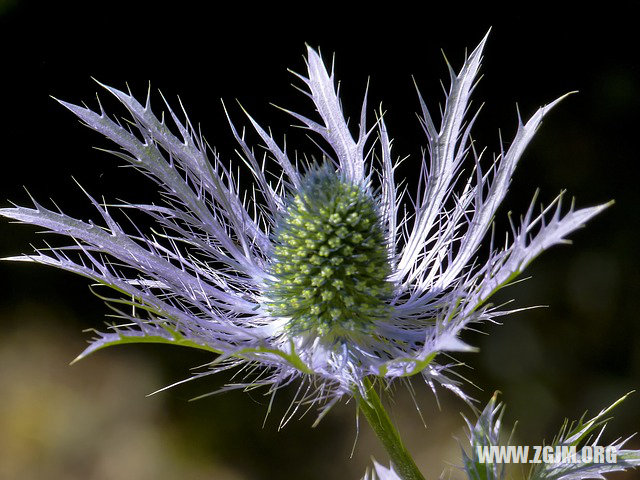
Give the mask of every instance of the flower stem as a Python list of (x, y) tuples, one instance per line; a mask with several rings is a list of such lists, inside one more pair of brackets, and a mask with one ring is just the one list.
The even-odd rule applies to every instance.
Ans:
[(357, 392), (358, 405), (373, 430), (385, 448), (398, 475), (404, 480), (425, 480), (417, 467), (413, 459), (403, 444), (398, 431), (393, 424), (376, 391), (371, 381), (367, 378), (364, 378), (365, 392)]

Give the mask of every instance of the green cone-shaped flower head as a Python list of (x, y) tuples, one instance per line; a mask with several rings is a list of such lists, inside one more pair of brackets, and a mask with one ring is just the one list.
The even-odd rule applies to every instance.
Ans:
[(391, 273), (385, 239), (374, 197), (364, 188), (347, 180), (327, 166), (309, 171), (303, 179), (300, 189), (292, 196), (284, 214), (279, 218), (276, 230), (272, 275), (276, 279), (269, 284), (270, 309), (273, 316), (289, 317), (288, 330), (294, 334), (314, 334), (330, 342), (345, 338), (353, 339), (372, 330), (374, 321), (388, 319), (391, 311), (388, 302), (393, 287), (387, 279)]

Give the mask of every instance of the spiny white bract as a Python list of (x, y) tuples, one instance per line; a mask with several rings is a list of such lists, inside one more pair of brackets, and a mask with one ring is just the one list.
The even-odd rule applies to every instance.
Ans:
[(383, 466), (374, 460), (374, 466), (372, 470), (366, 472), (366, 473), (362, 480), (401, 480), (401, 478), (395, 471), (392, 464), (389, 468)]
[[(89, 198), (102, 217), (104, 225), (77, 220), (34, 203), (34, 208), (17, 207), (0, 210), (2, 216), (42, 227), (74, 239), (70, 247), (41, 250), (13, 260), (29, 260), (74, 272), (123, 294), (109, 303), (125, 321), (98, 335), (80, 357), (106, 346), (128, 343), (155, 342), (202, 348), (219, 356), (195, 378), (233, 367), (242, 367), (246, 377), (228, 388), (267, 386), (271, 392), (301, 377), (296, 404), (322, 402), (327, 409), (344, 395), (352, 395), (369, 375), (387, 381), (420, 373), (434, 390), (437, 383), (467, 399), (458, 380), (451, 378), (451, 364), (435, 361), (440, 352), (471, 350), (458, 336), (463, 329), (505, 313), (488, 306), (490, 296), (517, 276), (542, 251), (563, 241), (567, 235), (604, 209), (604, 205), (561, 213), (561, 196), (536, 216), (533, 203), (502, 248), (491, 244), (488, 259), (482, 263), (475, 256), (508, 189), (514, 169), (545, 114), (561, 99), (539, 109), (526, 123), (520, 121), (511, 146), (495, 158), (485, 172), (469, 136), (476, 117), (465, 120), (480, 63), (486, 36), (457, 74), (450, 67), (451, 83), (439, 126), (434, 122), (421, 96), (422, 124), (427, 139), (428, 155), (415, 168), (421, 187), (407, 204), (415, 210), (405, 215), (401, 189), (393, 174), (398, 164), (392, 157), (390, 139), (381, 114), (369, 130), (366, 98), (360, 113), (358, 137), (353, 139), (342, 111), (334, 79), (315, 50), (307, 48), (307, 76), (299, 75), (320, 117), (317, 121), (289, 111), (303, 126), (326, 141), (322, 165), (308, 165), (304, 170), (268, 132), (247, 116), (267, 152), (262, 160), (246, 142), (244, 132), (229, 122), (243, 160), (253, 176), (253, 198), (246, 199), (237, 179), (186, 118), (184, 122), (166, 105), (178, 135), (172, 133), (163, 116), (154, 115), (148, 98), (143, 106), (130, 94), (105, 86), (125, 107), (132, 118), (123, 126), (104, 112), (60, 101), (88, 126), (115, 142), (122, 150), (111, 152), (157, 182), (166, 201), (163, 205), (129, 204), (120, 207), (145, 212), (159, 225), (149, 235), (133, 225), (129, 233), (111, 215), (107, 206)], [(344, 299), (324, 311), (309, 304), (291, 329), (297, 310), (274, 307), (273, 291), (283, 298), (295, 288), (280, 284), (273, 259), (286, 263), (286, 250), (278, 258), (276, 233), (294, 199), (309, 190), (310, 171), (327, 168), (335, 192), (352, 191), (369, 208), (372, 221), (363, 227), (366, 238), (373, 222), (380, 229), (389, 275), (372, 275), (391, 286), (389, 293), (379, 284), (379, 295), (369, 297), (355, 260), (338, 273), (351, 280), (358, 313), (372, 311), (382, 301), (386, 313), (349, 323), (345, 316), (351, 302)], [(323, 289), (323, 283), (293, 275), (291, 279)], [(323, 300), (322, 291), (313, 290), (308, 297)], [(341, 192), (333, 200), (337, 206), (346, 202)], [(334, 324), (341, 333), (323, 337)], [(346, 220), (347, 232), (339, 241), (349, 241), (350, 227)], [(317, 199), (310, 198), (307, 204), (318, 210)], [(305, 253), (313, 256), (313, 243), (307, 244)], [(336, 282), (338, 296), (345, 283)], [(370, 255), (380, 255), (373, 244)], [(349, 249), (340, 254), (350, 260)], [(463, 171), (465, 160), (472, 168)]]

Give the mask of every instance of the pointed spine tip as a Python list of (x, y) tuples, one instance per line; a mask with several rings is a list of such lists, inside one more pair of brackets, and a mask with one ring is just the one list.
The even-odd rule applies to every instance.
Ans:
[(82, 353), (79, 355), (70, 362), (69, 363), (68, 365), (71, 366), (75, 365), (76, 363), (85, 358), (86, 354)]

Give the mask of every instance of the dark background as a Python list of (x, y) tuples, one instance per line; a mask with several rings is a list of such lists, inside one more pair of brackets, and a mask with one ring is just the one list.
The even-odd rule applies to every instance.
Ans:
[[(94, 78), (143, 97), (151, 81), (156, 108), (160, 110), (159, 88), (175, 107), (179, 95), (192, 120), (227, 159), (236, 159), (220, 100), (224, 98), (238, 124), (244, 123), (235, 99), (280, 138), (286, 131), (289, 147), (303, 153), (310, 147), (302, 132), (288, 129), (291, 120), (268, 102), (312, 115), (311, 104), (290, 85), (296, 81), (286, 68), (304, 73), (304, 43), (319, 47), (327, 61), (334, 52), (345, 112), (356, 119), (365, 85), (370, 77), (370, 106), (384, 105), (397, 156), (411, 155), (400, 174), (415, 178), (418, 153), (426, 143), (414, 113), (418, 110), (412, 74), (434, 114), (443, 98), (439, 80), (449, 81), (441, 50), (458, 70), (466, 48), (472, 49), (492, 25), (474, 106), (485, 102), (474, 136), (479, 144), (498, 150), (498, 128), (508, 143), (516, 128), (516, 102), (524, 118), (563, 93), (578, 90), (551, 113), (524, 156), (498, 218), (498, 233), (506, 229), (506, 212), (523, 213), (537, 187), (545, 204), (564, 188), (581, 208), (614, 199), (617, 204), (572, 236), (574, 247), (559, 246), (541, 256), (527, 272), (534, 278), (501, 292), (496, 302), (516, 299), (515, 306), (550, 305), (508, 317), (502, 326), (486, 326), (489, 336), (470, 334), (465, 339), (481, 347), (481, 352), (458, 357), (471, 367), (461, 372), (479, 388), (467, 387), (483, 404), (498, 389), (508, 406), (505, 422), (509, 427), (518, 419), (517, 440), (532, 445), (554, 436), (564, 417), (576, 418), (588, 408), (592, 413), (640, 385), (640, 255), (638, 247), (638, 119), (640, 99), (637, 29), (630, 2), (608, 2), (601, 10), (533, 8), (528, 11), (475, 11), (457, 4), (418, 12), (397, 2), (348, 13), (346, 4), (303, 3), (290, 7), (256, 7), (240, 2), (203, 9), (185, 2), (165, 8), (158, 4), (134, 6), (108, 2), (83, 5), (0, 0), (2, 144), (1, 205), (30, 203), (23, 186), (42, 203), (52, 198), (66, 213), (95, 218), (72, 175), (94, 196), (146, 201), (156, 198), (154, 185), (91, 146), (111, 147), (48, 96), (96, 107)], [(86, 280), (33, 265), (1, 263), (0, 268), (0, 478), (131, 479), (198, 478), (245, 479), (298, 478), (359, 478), (373, 453), (380, 462), (387, 459), (363, 424), (352, 461), (348, 456), (356, 436), (353, 404), (340, 406), (313, 430), (313, 413), (276, 431), (291, 392), (283, 393), (263, 428), (267, 400), (258, 394), (231, 393), (190, 403), (189, 398), (224, 385), (223, 375), (146, 398), (146, 394), (189, 375), (187, 370), (208, 360), (202, 353), (147, 346), (104, 351), (72, 367), (66, 365), (84, 346), (86, 328), (101, 328), (106, 308), (88, 291)], [(443, 391), (440, 412), (424, 384), (414, 382), (427, 429), (401, 387), (392, 410), (416, 459), (432, 478), (460, 461), (454, 435), (463, 438), (461, 412), (472, 412)], [(42, 244), (34, 228), (0, 222), (0, 256), (29, 252), (29, 243)], [(620, 409), (605, 439), (640, 431), (640, 398), (636, 393)], [(99, 94), (108, 112), (125, 114), (106, 94)]]

